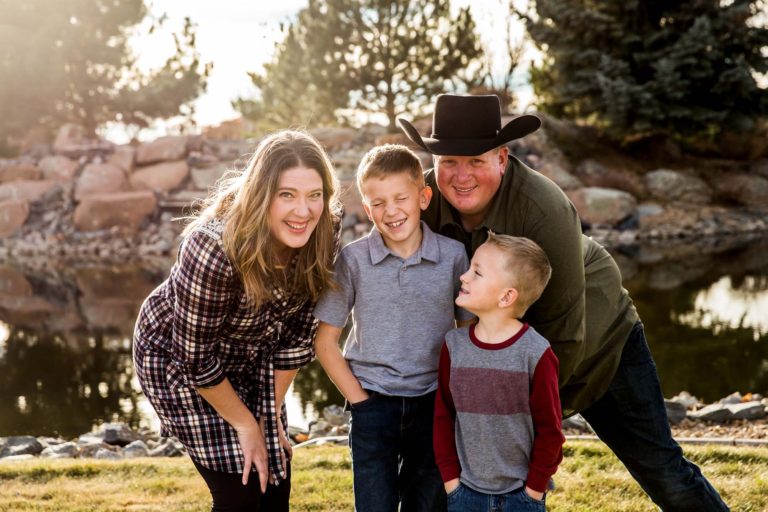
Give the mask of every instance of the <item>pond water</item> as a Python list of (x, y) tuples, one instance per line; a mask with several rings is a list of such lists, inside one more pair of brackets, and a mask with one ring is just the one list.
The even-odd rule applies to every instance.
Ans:
[[(146, 295), (165, 278), (172, 261), (161, 261), (149, 266), (120, 265), (100, 266), (85, 263), (63, 267), (37, 266), (28, 262), (0, 263), (0, 436), (21, 434), (75, 436), (90, 430), (94, 424), (112, 420), (157, 427), (157, 420), (141, 393), (133, 375), (131, 360), (131, 336), (137, 311)], [(613, 251), (622, 272), (625, 287), (630, 291), (646, 327), (648, 340), (656, 360), (665, 396), (670, 397), (685, 389), (706, 401), (714, 401), (735, 391), (768, 393), (768, 240), (731, 240), (699, 246), (635, 247)], [(289, 415), (292, 425), (305, 426), (325, 405), (342, 403), (342, 398), (315, 362), (300, 372), (288, 398)]]

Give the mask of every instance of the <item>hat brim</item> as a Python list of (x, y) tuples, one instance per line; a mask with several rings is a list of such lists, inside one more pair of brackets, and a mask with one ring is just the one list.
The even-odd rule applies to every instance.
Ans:
[(473, 156), (479, 155), (534, 132), (541, 126), (541, 121), (538, 117), (531, 115), (524, 115), (514, 119), (505, 125), (494, 138), (450, 139), (442, 139), (422, 137), (414, 126), (402, 117), (397, 119), (405, 134), (409, 139), (429, 153), (439, 155)]

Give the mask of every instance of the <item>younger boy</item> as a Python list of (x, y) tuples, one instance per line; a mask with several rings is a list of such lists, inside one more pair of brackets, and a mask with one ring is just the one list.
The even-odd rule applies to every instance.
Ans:
[(448, 494), (448, 511), (494, 511), (545, 510), (544, 493), (562, 458), (561, 412), (558, 391), (558, 362), (546, 339), (520, 320), (530, 305), (539, 298), (551, 275), (551, 269), (544, 251), (529, 239), (490, 233), (487, 241), (477, 249), (471, 261), (470, 268), (461, 278), (461, 289), (455, 303), (478, 316), (478, 324), (453, 330), (448, 333), (441, 351), (435, 412), (434, 439), (435, 456)]
[[(385, 145), (373, 149), (365, 155), (358, 169), (357, 183), (363, 199), (363, 206), (374, 227), (369, 235), (347, 245), (338, 256), (335, 266), (336, 289), (327, 289), (313, 313), (320, 321), (315, 346), (318, 360), (347, 400), (352, 416), (350, 439), (353, 467), (355, 508), (364, 512), (396, 512), (399, 501), (403, 511), (445, 510), (445, 494), (432, 449), (432, 431), (439, 353), (445, 333), (454, 327), (454, 318), (467, 321), (472, 316), (454, 305), (454, 298), (459, 289), (459, 277), (468, 267), (468, 260), (462, 244), (432, 232), (419, 218), (428, 205), (432, 192), (425, 184), (419, 158), (405, 146)], [(337, 341), (351, 311), (354, 327), (346, 341), (343, 357)]]

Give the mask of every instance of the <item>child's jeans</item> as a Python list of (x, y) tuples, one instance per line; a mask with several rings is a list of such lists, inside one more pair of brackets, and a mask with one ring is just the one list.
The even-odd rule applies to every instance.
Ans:
[(524, 486), (509, 493), (497, 495), (485, 494), (474, 490), (462, 484), (447, 495), (447, 512), (545, 512), (545, 501), (532, 498), (525, 491)]
[(355, 508), (358, 512), (396, 512), (400, 501), (400, 512), (445, 511), (445, 493), (441, 477), (434, 459), (432, 436), (435, 392), (419, 397), (398, 397), (369, 392), (371, 398), (350, 407), (352, 415), (349, 439), (352, 455)]

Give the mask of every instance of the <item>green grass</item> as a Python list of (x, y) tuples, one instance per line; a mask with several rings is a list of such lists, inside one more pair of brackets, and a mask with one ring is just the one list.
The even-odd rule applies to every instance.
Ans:
[[(160, 511), (164, 512), (179, 511), (201, 512), (209, 510), (209, 496), (205, 485), (187, 458), (137, 459), (126, 461), (60, 460), (36, 460), (12, 463), (0, 461), (0, 511)], [(548, 496), (548, 510), (559, 512), (628, 511), (648, 511), (656, 510), (618, 461), (603, 445), (595, 442), (569, 442), (565, 448), (565, 459), (556, 477), (558, 488)], [(685, 446), (686, 456), (700, 465), (734, 512), (768, 511), (768, 449), (703, 446)], [(338, 445), (298, 449), (295, 454), (292, 500), (292, 511), (352, 511), (351, 468), (348, 450)]]

